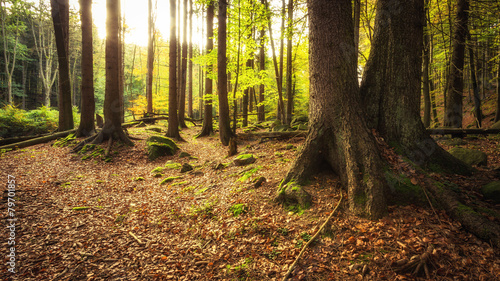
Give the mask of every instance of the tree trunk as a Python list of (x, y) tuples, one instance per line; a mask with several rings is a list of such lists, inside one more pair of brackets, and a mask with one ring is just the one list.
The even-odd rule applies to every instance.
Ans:
[[(212, 110), (213, 88), (213, 82), (208, 73), (212, 72), (213, 65), (207, 65), (205, 82), (204, 111), (203, 126), (201, 131), (197, 137), (209, 136), (213, 134), (213, 115)], [(214, 32), (213, 28), (214, 10), (214, 2), (211, 2), (207, 7), (207, 41), (206, 52), (207, 54), (211, 52), (213, 48), (213, 36)]]
[(469, 2), (468, 0), (458, 0), (456, 19), (454, 28), (452, 52), (450, 68), (450, 75), (448, 80), (446, 102), (444, 120), (444, 127), (462, 128), (463, 111), (463, 78), (464, 60), (465, 44), (467, 31)]
[(181, 139), (179, 131), (179, 127), (177, 111), (177, 77), (176, 73), (177, 69), (177, 49), (176, 26), (176, 0), (170, 0), (170, 31), (169, 54), (169, 114), (168, 127), (166, 136), (176, 139)]
[(227, 4), (226, 0), (219, 0), (218, 31), (218, 55), (217, 59), (218, 67), (218, 86), (219, 108), (219, 131), (221, 143), (225, 146), (229, 145), (229, 141), (233, 134), (230, 126), (229, 107), (228, 98), (227, 75), (226, 69), (227, 65), (226, 49), (227, 29), (226, 23), (227, 17)]
[[(266, 57), (265, 50), (265, 40), (264, 42), (265, 34), (265, 29), (263, 26), (260, 32), (260, 41), (259, 62), (259, 73), (263, 73), (265, 70), (265, 61)], [(264, 122), (265, 120), (265, 111), (264, 100), (265, 86), (264, 82), (262, 82), (259, 87), (259, 95), (258, 116), (258, 122)]]
[(69, 69), (69, 0), (51, 0), (52, 16), (58, 56), (59, 70), (59, 94), (58, 98), (59, 116), (59, 122), (58, 131), (66, 131), (74, 128), (71, 98), (71, 89)]
[(420, 117), (421, 61), (423, 36), (424, 10), (423, 0), (416, 0), (397, 2), (390, 0), (379, 0), (377, 6), (377, 16), (375, 20), (375, 30), (370, 55), (366, 65), (360, 90), (366, 109), (368, 126), (377, 130), (385, 140), (416, 164), (424, 166), (430, 164), (435, 164), (450, 172), (470, 173), (470, 168), (452, 156), (435, 143), (425, 130)]
[(349, 196), (349, 208), (353, 213), (373, 218), (379, 218), (386, 213), (385, 193), (387, 189), (387, 185), (383, 175), (382, 162), (373, 136), (366, 125), (363, 112), (359, 110), (361, 103), (357, 79), (356, 64), (356, 52), (354, 46), (354, 37), (351, 2), (347, 0), (334, 1), (324, 0), (308, 0), (310, 23), (310, 108), (309, 112), (310, 130), (301, 152), (294, 162), (281, 187), (285, 184), (292, 181), (302, 182), (315, 171), (325, 162), (329, 164), (347, 188)]
[[(285, 29), (286, 7), (285, 0), (282, 0), (281, 21), (280, 38), (279, 61), (279, 70), (280, 84), (281, 84), (279, 88), (281, 89), (280, 95), (284, 95), (283, 90), (284, 68), (284, 40), (286, 32)], [(282, 116), (283, 118), (281, 119), (282, 123), (286, 124), (287, 119), (286, 116), (286, 109), (284, 104), (283, 102), (282, 107), (278, 107), (278, 111), (282, 110), (280, 111), (282, 112), (278, 112), (278, 116)]]
[[(359, 44), (359, 42), (360, 24), (361, 8), (361, 0), (354, 0), (354, 36), (356, 55), (356, 67), (358, 64)], [(358, 72), (358, 67), (357, 70)]]
[(192, 62), (193, 54), (193, 47), (192, 40), (193, 30), (192, 25), (193, 7), (192, 0), (189, 0), (189, 25), (189, 32), (188, 55), (188, 108), (188, 114), (187, 112), (188, 117), (193, 118), (193, 60)]
[(293, 26), (293, 11), (294, 7), (293, 4), (293, 0), (289, 0), (288, 9), (288, 17), (287, 40), (287, 64), (286, 85), (287, 105), (286, 124), (290, 124), (292, 119), (293, 111), (293, 93), (292, 89), (293, 85), (292, 80), (293, 75), (292, 74), (293, 69), (292, 62), (292, 48)]
[[(15, 69), (17, 52), (17, 47), (19, 39), (19, 31), (18, 26), (19, 20), (19, 16), (16, 16), (16, 29), (15, 44), (11, 55), (8, 50), (7, 39), (7, 35), (5, 30), (6, 18), (6, 7), (3, 5), (5, 1), (1, 1), (0, 5), (2, 17), (2, 21), (1, 25), (2, 29), (2, 35), (4, 47), (4, 59), (5, 71), (7, 78), (7, 104), (13, 105), (12, 81), (13, 75)], [(9, 68), (10, 63), (12, 63), (11, 67)], [(11, 56), (12, 54), (12, 62), (11, 60)]]
[(497, 102), (496, 109), (495, 122), (496, 122), (500, 121), (500, 44), (499, 44), (497, 68)]
[(474, 113), (476, 117), (477, 125), (478, 129), (482, 127), (482, 118), (481, 105), (481, 101), (479, 93), (479, 87), (477, 81), (476, 74), (476, 70), (474, 57), (474, 53), (472, 47), (472, 39), (469, 33), (467, 28), (468, 39), (469, 43), (468, 47), (469, 55), (469, 59), (470, 73), (472, 82), (474, 101)]
[(241, 43), (241, 7), (239, 7), (238, 10), (238, 46), (236, 63), (237, 67), (236, 72), (236, 76), (234, 88), (233, 93), (233, 124), (232, 131), (233, 129), (233, 134), (236, 134), (237, 124), (238, 106), (238, 102), (236, 97), (236, 93), (238, 88), (239, 75), (240, 69), (240, 65)]
[(148, 116), (153, 113), (153, 95), (152, 91), (153, 85), (153, 79), (154, 57), (154, 28), (153, 15), (152, 0), (148, 0), (148, 42), (147, 65), (147, 71), (146, 88), (147, 110)]
[[(430, 37), (431, 37), (429, 25), (426, 24), (424, 32), (423, 41), (424, 39), (423, 48), (423, 71), (422, 78), (423, 76), (422, 87), (422, 93), (424, 101), (424, 114), (423, 123), (426, 129), (430, 127), (431, 120), (431, 105), (429, 83), (430, 85), (429, 78), (430, 56)], [(425, 0), (425, 15), (428, 15), (429, 4), (429, 0)]]
[(93, 46), (92, 23), (92, 0), (80, 0), (80, 12), (82, 35), (82, 50), (81, 69), (82, 75), (81, 92), (81, 109), (80, 124), (76, 134), (77, 137), (90, 136), (95, 133), (95, 122), (94, 118), (95, 110), (95, 106), (93, 76)]
[(187, 62), (188, 45), (187, 44), (187, 4), (188, 6), (187, 0), (183, 0), (183, 10), (182, 15), (183, 13), (182, 34), (183, 32), (182, 41), (181, 60), (180, 83), (181, 81), (180, 97), (178, 113), (178, 119), (180, 128), (187, 128), (185, 121), (186, 88)]

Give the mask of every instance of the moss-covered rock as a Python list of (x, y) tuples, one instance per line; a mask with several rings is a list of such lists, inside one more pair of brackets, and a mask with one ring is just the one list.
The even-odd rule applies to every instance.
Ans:
[(192, 156), (187, 152), (183, 151), (181, 151), (179, 155), (179, 158), (190, 157)]
[(310, 207), (312, 203), (312, 196), (301, 186), (294, 182), (290, 182), (285, 185), (281, 186), (275, 199), (277, 201), (282, 203), (286, 205), (294, 205), (298, 204), (301, 208), (306, 209)]
[(476, 150), (468, 149), (460, 147), (455, 147), (447, 151), (452, 155), (465, 163), (469, 165), (486, 166), (487, 164), (487, 155), (483, 152)]
[(485, 199), (494, 201), (496, 203), (500, 203), (500, 181), (495, 181), (483, 186), (481, 190), (482, 193)]
[(193, 166), (188, 163), (184, 163), (181, 168), (180, 172), (183, 173), (185, 173), (193, 170), (194, 168)]
[(278, 125), (274, 127), (273, 127), (272, 131), (275, 132), (282, 132), (291, 131), (293, 130), (290, 126), (286, 125)]
[(238, 156), (237, 156), (233, 162), (233, 165), (236, 166), (245, 166), (253, 163), (257, 160), (256, 159), (253, 154), (242, 154)]
[(161, 156), (174, 155), (179, 148), (173, 140), (169, 138), (160, 136), (151, 136), (146, 140), (147, 146), (148, 158), (151, 162)]

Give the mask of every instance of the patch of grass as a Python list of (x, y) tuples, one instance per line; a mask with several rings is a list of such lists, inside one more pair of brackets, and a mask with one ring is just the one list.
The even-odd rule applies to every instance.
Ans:
[(290, 204), (292, 205), (288, 205), (287, 208), (288, 209), (290, 213), (294, 214), (301, 215), (304, 213), (304, 209), (298, 204)]
[(209, 187), (204, 187), (206, 188), (202, 188), (196, 191), (195, 194), (195, 195), (199, 195), (203, 193), (209, 189)]
[(283, 236), (287, 236), (289, 234), (289, 230), (285, 227), (281, 228), (278, 228), (277, 231), (279, 233)]
[(306, 232), (304, 232), (300, 235), (302, 239), (306, 242), (307, 242), (311, 239), (311, 235)]
[(229, 211), (234, 215), (232, 216), (236, 217), (247, 212), (248, 210), (248, 208), (246, 204), (235, 204), (229, 208)]
[(201, 216), (204, 218), (213, 218), (215, 215), (214, 211), (215, 207), (218, 203), (218, 198), (211, 198), (204, 203), (205, 204), (199, 205), (193, 205), (191, 208), (191, 214), (197, 216)]

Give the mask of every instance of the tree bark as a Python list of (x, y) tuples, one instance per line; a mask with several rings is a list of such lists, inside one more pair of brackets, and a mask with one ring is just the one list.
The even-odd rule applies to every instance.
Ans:
[[(430, 83), (429, 78), (430, 56), (430, 37), (431, 37), (429, 24), (428, 26), (427, 22), (431, 19), (426, 18), (426, 22), (425, 27), (423, 38), (424, 42), (423, 43), (423, 65), (422, 70), (423, 68), (422, 79), (423, 77), (422, 86), (422, 93), (424, 101), (424, 112), (423, 123), (426, 129), (430, 127), (431, 119), (431, 107), (430, 90), (429, 85)], [(429, 7), (429, 0), (425, 0), (425, 14), (427, 18)]]
[(292, 74), (293, 70), (292, 61), (292, 48), (293, 26), (293, 11), (294, 7), (293, 4), (293, 0), (289, 0), (288, 9), (288, 16), (287, 39), (287, 53), (286, 84), (287, 106), (286, 119), (286, 123), (289, 124), (291, 123), (293, 112), (293, 93), (292, 89), (293, 85), (292, 80), (293, 75)]
[(497, 66), (497, 102), (496, 109), (495, 122), (496, 122), (500, 121), (500, 43), (499, 45), (498, 56), (499, 58), (497, 62), (498, 63)]
[(169, 54), (169, 114), (168, 127), (166, 136), (176, 139), (181, 139), (179, 131), (179, 127), (177, 111), (177, 77), (176, 73), (177, 69), (177, 49), (176, 26), (176, 0), (170, 0), (170, 31)]
[(420, 117), (421, 76), (424, 14), (424, 5), (423, 0), (400, 1), (384, 0), (379, 0), (377, 6), (377, 15), (375, 21), (375, 31), (369, 58), (366, 65), (360, 90), (366, 108), (368, 127), (376, 129), (387, 142), (416, 164), (421, 166), (436, 165), (449, 172), (466, 173), (472, 172), (469, 167), (446, 152), (432, 139), (426, 131)]
[(188, 112), (187, 114), (189, 118), (193, 118), (193, 60), (192, 62), (193, 54), (193, 47), (192, 40), (193, 30), (192, 25), (193, 7), (192, 0), (189, 0), (189, 25), (189, 32), (188, 55), (188, 108)]
[(218, 31), (218, 54), (217, 58), (218, 68), (218, 86), (219, 108), (219, 131), (221, 143), (225, 146), (229, 145), (230, 138), (234, 136), (231, 130), (230, 123), (228, 98), (227, 75), (226, 69), (227, 65), (226, 49), (227, 29), (226, 23), (227, 17), (227, 4), (226, 0), (219, 0)]
[[(265, 65), (266, 54), (265, 53), (265, 29), (263, 26), (260, 32), (260, 41), (259, 62), (259, 75), (264, 75), (264, 72), (266, 68)], [(258, 122), (264, 122), (265, 120), (265, 110), (264, 101), (265, 85), (263, 81), (259, 86), (259, 95), (258, 116)], [(264, 2), (263, 0), (261, 1)], [(262, 76), (261, 79), (263, 78)]]
[(58, 56), (59, 70), (59, 97), (58, 101), (59, 113), (59, 122), (58, 131), (64, 131), (72, 129), (74, 126), (73, 119), (71, 97), (71, 91), (69, 61), (69, 0), (51, 0), (51, 9)]
[[(213, 65), (207, 65), (206, 71), (205, 86), (204, 107), (204, 111), (203, 126), (201, 131), (197, 137), (209, 136), (213, 134), (213, 115), (212, 111), (213, 87), (213, 83), (212, 79), (207, 75), (212, 71)], [(207, 41), (206, 52), (207, 54), (211, 52), (213, 48), (213, 36), (214, 32), (213, 28), (214, 10), (214, 2), (211, 2), (207, 7)]]
[(356, 70), (356, 52), (354, 46), (354, 37), (351, 1), (347, 0), (334, 1), (324, 0), (312, 0), (308, 2), (310, 22), (310, 108), (309, 113), (310, 127), (309, 134), (299, 155), (284, 180), (283, 184), (293, 181), (302, 182), (315, 171), (318, 167), (326, 162), (341, 179), (343, 183), (347, 188), (349, 196), (349, 208), (353, 213), (372, 218), (379, 218), (386, 213), (385, 193), (387, 189), (387, 184), (384, 178), (382, 169), (383, 163), (381, 159), (373, 136), (366, 125), (363, 112), (358, 110), (361, 106)]
[(183, 0), (183, 20), (182, 29), (183, 37), (181, 46), (181, 59), (180, 84), (181, 88), (179, 92), (180, 96), (178, 112), (178, 116), (179, 126), (182, 128), (188, 128), (185, 122), (186, 92), (186, 87), (187, 79), (186, 81), (187, 71), (187, 55), (188, 51), (187, 38), (187, 10), (188, 0)]
[(154, 28), (153, 15), (152, 0), (148, 0), (148, 42), (147, 65), (147, 71), (146, 88), (147, 110), (148, 115), (153, 113), (153, 96), (152, 92), (153, 84), (153, 80), (154, 58)]
[(479, 87), (477, 82), (476, 71), (476, 67), (474, 57), (474, 52), (472, 48), (472, 39), (469, 32), (467, 27), (467, 34), (469, 43), (468, 47), (469, 55), (469, 61), (470, 73), (472, 82), (474, 102), (474, 113), (476, 117), (477, 124), (476, 124), (478, 128), (482, 128), (482, 120), (481, 101), (479, 91)]
[(454, 28), (451, 60), (449, 77), (448, 81), (444, 120), (444, 127), (462, 128), (463, 110), (463, 79), (464, 59), (466, 36), (467, 33), (469, 0), (458, 0), (456, 19)]
[(95, 121), (94, 117), (95, 111), (95, 106), (93, 76), (93, 48), (92, 25), (92, 0), (80, 0), (80, 11), (82, 35), (82, 53), (81, 66), (82, 78), (81, 89), (82, 93), (81, 102), (81, 110), (80, 123), (76, 135), (78, 137), (95, 135)]

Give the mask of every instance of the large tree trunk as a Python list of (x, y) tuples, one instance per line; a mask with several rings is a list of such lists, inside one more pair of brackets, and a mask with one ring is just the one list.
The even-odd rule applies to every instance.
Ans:
[[(207, 65), (205, 82), (204, 111), (203, 126), (201, 131), (198, 135), (198, 137), (208, 136), (213, 134), (213, 115), (212, 110), (213, 80), (209, 77), (208, 73), (212, 72), (213, 65)], [(207, 7), (207, 39), (206, 52), (207, 54), (211, 52), (213, 48), (213, 36), (214, 32), (213, 28), (214, 10), (214, 2), (211, 2)]]
[(388, 187), (383, 175), (383, 163), (381, 159), (373, 136), (366, 125), (364, 115), (360, 110), (361, 102), (358, 86), (356, 67), (356, 52), (354, 47), (352, 14), (351, 1), (347, 0), (334, 1), (324, 0), (312, 0), (308, 2), (310, 22), (310, 106), (309, 114), (310, 130), (303, 149), (293, 164), (285, 179), (283, 185), (292, 181), (302, 182), (315, 171), (324, 162), (328, 163), (347, 188), (349, 196), (349, 208), (353, 213), (373, 218), (382, 217), (386, 212), (385, 193)]
[(81, 95), (81, 109), (80, 124), (76, 134), (77, 137), (94, 135), (95, 131), (95, 119), (94, 121), (95, 107), (93, 77), (93, 48), (92, 25), (92, 0), (80, 0), (81, 25), (82, 33), (82, 49), (81, 70), (82, 74)]
[(462, 128), (463, 110), (463, 77), (464, 61), (465, 45), (467, 30), (468, 18), (469, 0), (458, 0), (456, 19), (454, 29), (452, 51), (449, 76), (447, 88), (447, 93), (445, 106), (444, 125), (445, 127)]
[(375, 22), (375, 32), (369, 58), (366, 65), (360, 89), (368, 117), (368, 126), (377, 130), (389, 144), (418, 165), (436, 164), (451, 172), (470, 173), (470, 168), (452, 156), (435, 143), (425, 130), (420, 117), (420, 99), (423, 31), (424, 17), (424, 9), (423, 0), (400, 1), (384, 0), (379, 0), (377, 6), (377, 14)]
[(177, 139), (181, 139), (179, 131), (177, 112), (177, 78), (176, 74), (177, 66), (177, 49), (176, 26), (176, 0), (170, 0), (170, 31), (169, 54), (169, 114), (168, 127), (166, 136)]
[(179, 93), (180, 100), (179, 101), (178, 116), (179, 126), (182, 128), (187, 128), (185, 121), (186, 82), (187, 82), (186, 78), (187, 72), (187, 54), (188, 50), (187, 39), (187, 0), (183, 0), (183, 10), (182, 15), (183, 13), (182, 34), (183, 32), (182, 38), (181, 57), (180, 83), (181, 87)]
[(71, 97), (70, 70), (69, 67), (69, 0), (51, 0), (52, 16), (58, 56), (59, 70), (59, 100), (58, 104), (59, 110), (59, 122), (58, 131), (64, 131), (73, 129), (74, 125), (73, 120)]
[(227, 65), (226, 50), (227, 26), (226, 28), (227, 12), (227, 5), (226, 0), (219, 0), (218, 31), (218, 55), (217, 59), (218, 67), (218, 86), (219, 108), (219, 129), (220, 139), (223, 145), (225, 146), (229, 145), (229, 141), (233, 134), (230, 125), (229, 108), (228, 97), (227, 76), (226, 67)]
[(152, 0), (148, 0), (148, 42), (147, 65), (147, 71), (146, 88), (147, 110), (148, 115), (153, 113), (153, 96), (152, 92), (153, 84), (153, 79), (154, 57), (154, 26), (153, 17)]

